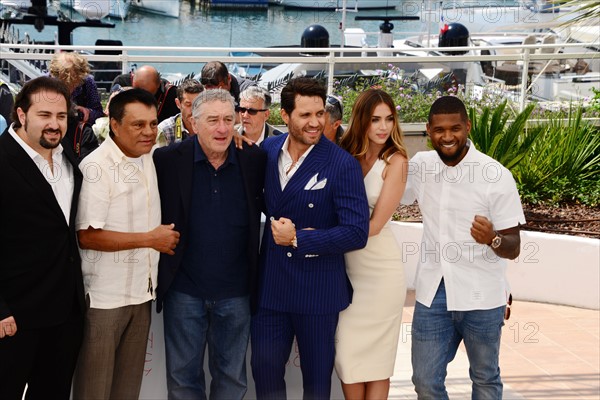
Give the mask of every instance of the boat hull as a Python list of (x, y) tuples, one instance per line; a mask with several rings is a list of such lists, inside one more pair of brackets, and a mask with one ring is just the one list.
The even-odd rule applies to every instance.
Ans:
[(95, 20), (103, 18), (107, 16), (124, 19), (126, 18), (129, 11), (130, 1), (128, 0), (60, 0), (60, 4), (64, 5), (73, 9), (85, 17), (85, 18)]
[[(279, 4), (286, 8), (301, 9), (309, 9), (330, 10), (341, 9), (343, 6), (343, 0), (280, 0)], [(377, 9), (395, 9), (397, 1), (387, 0), (348, 0), (346, 5), (348, 9), (354, 9), (356, 8), (360, 10)]]
[(131, 0), (131, 6), (135, 9), (145, 12), (176, 18), (179, 18), (180, 12), (180, 5), (179, 0)]
[(267, 9), (270, 3), (266, 0), (211, 0), (210, 5), (212, 9)]

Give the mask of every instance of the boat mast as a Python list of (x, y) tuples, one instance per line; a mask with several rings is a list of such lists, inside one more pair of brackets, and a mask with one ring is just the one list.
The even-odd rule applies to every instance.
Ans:
[(342, 3), (342, 18), (339, 27), (341, 34), (341, 42), (340, 47), (343, 48), (345, 47), (345, 36), (344, 31), (345, 33), (345, 28), (347, 4), (347, 0), (343, 0)]

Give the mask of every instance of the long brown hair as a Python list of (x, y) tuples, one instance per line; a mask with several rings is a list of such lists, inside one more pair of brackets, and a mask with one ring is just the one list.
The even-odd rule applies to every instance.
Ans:
[(396, 110), (393, 100), (389, 94), (382, 90), (378, 89), (369, 89), (359, 95), (352, 109), (352, 113), (348, 128), (341, 139), (340, 146), (358, 159), (366, 154), (369, 146), (369, 142), (367, 133), (371, 125), (371, 118), (376, 107), (382, 103), (388, 106), (393, 116), (394, 124), (390, 135), (379, 154), (378, 158), (383, 159), (386, 163), (390, 156), (397, 152), (407, 158), (407, 152), (403, 140), (403, 136)]

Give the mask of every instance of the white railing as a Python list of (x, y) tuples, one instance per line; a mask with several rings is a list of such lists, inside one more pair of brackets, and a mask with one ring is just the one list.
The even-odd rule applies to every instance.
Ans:
[[(389, 63), (402, 69), (403, 64), (421, 65), (461, 62), (486, 62), (515, 61), (520, 64), (521, 82), (528, 82), (529, 65), (534, 62), (549, 62), (553, 60), (579, 59), (596, 60), (600, 57), (600, 43), (568, 43), (550, 44), (455, 47), (420, 47), (409, 50), (404, 49), (384, 48), (269, 48), (177, 47), (125, 46), (67, 46), (0, 43), (0, 59), (10, 62), (14, 60), (49, 60), (55, 51), (117, 51), (122, 53), (115, 55), (106, 55), (88, 54), (89, 62), (102, 61), (122, 62), (123, 72), (128, 72), (131, 64), (155, 63), (199, 64), (218, 59), (225, 63), (265, 64), (295, 63), (324, 65), (327, 73), (328, 91), (333, 91), (335, 66), (347, 64), (371, 64), (377, 69), (386, 69)], [(469, 50), (479, 52), (483, 50), (493, 51), (514, 52), (514, 54), (466, 55), (452, 55), (394, 56), (392, 52), (407, 51), (425, 54), (432, 52), (465, 51)], [(521, 107), (525, 106), (527, 92), (531, 87), (521, 83), (519, 95)], [(241, 56), (231, 56), (229, 52), (248, 52), (273, 54), (265, 57)], [(284, 53), (323, 53), (319, 56), (289, 56)], [(570, 53), (558, 53), (559, 49), (580, 49)], [(536, 53), (537, 49), (553, 49), (553, 52)], [(364, 56), (365, 51), (378, 56)]]

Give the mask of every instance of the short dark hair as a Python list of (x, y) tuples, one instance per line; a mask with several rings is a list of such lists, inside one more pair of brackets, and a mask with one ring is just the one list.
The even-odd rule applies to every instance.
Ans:
[[(136, 88), (122, 91), (117, 94), (110, 100), (109, 107), (109, 120), (114, 118), (117, 122), (121, 123), (124, 116), (126, 105), (132, 103), (141, 103), (149, 107), (153, 107), (157, 110), (157, 103), (153, 94), (145, 90)], [(110, 133), (112, 138), (113, 133), (111, 129)]]
[(27, 113), (33, 102), (33, 95), (42, 91), (52, 92), (60, 95), (65, 98), (67, 107), (67, 113), (71, 108), (71, 103), (69, 90), (63, 82), (53, 77), (42, 76), (27, 82), (16, 96), (11, 117), (14, 123), (14, 128), (20, 128), (21, 124), (18, 117), (17, 109), (21, 108), (23, 112)]
[(323, 105), (325, 105), (327, 92), (325, 87), (316, 79), (304, 77), (298, 77), (300, 78), (295, 78), (289, 81), (281, 91), (281, 108), (289, 115), (291, 115), (295, 107), (295, 101), (296, 95), (311, 97), (320, 97), (323, 101)]
[(216, 86), (220, 83), (227, 83), (229, 78), (229, 73), (227, 68), (223, 62), (217, 61), (210, 61), (204, 65), (201, 71), (201, 81), (203, 85)]
[(187, 78), (182, 83), (177, 86), (177, 92), (176, 90), (177, 98), (181, 101), (183, 101), (183, 97), (184, 93), (193, 94), (201, 93), (204, 89), (204, 87), (197, 79)]
[(431, 123), (433, 115), (444, 114), (460, 114), (464, 122), (468, 121), (468, 116), (465, 105), (458, 97), (454, 96), (444, 96), (437, 99), (431, 106), (428, 118), (428, 122)]

